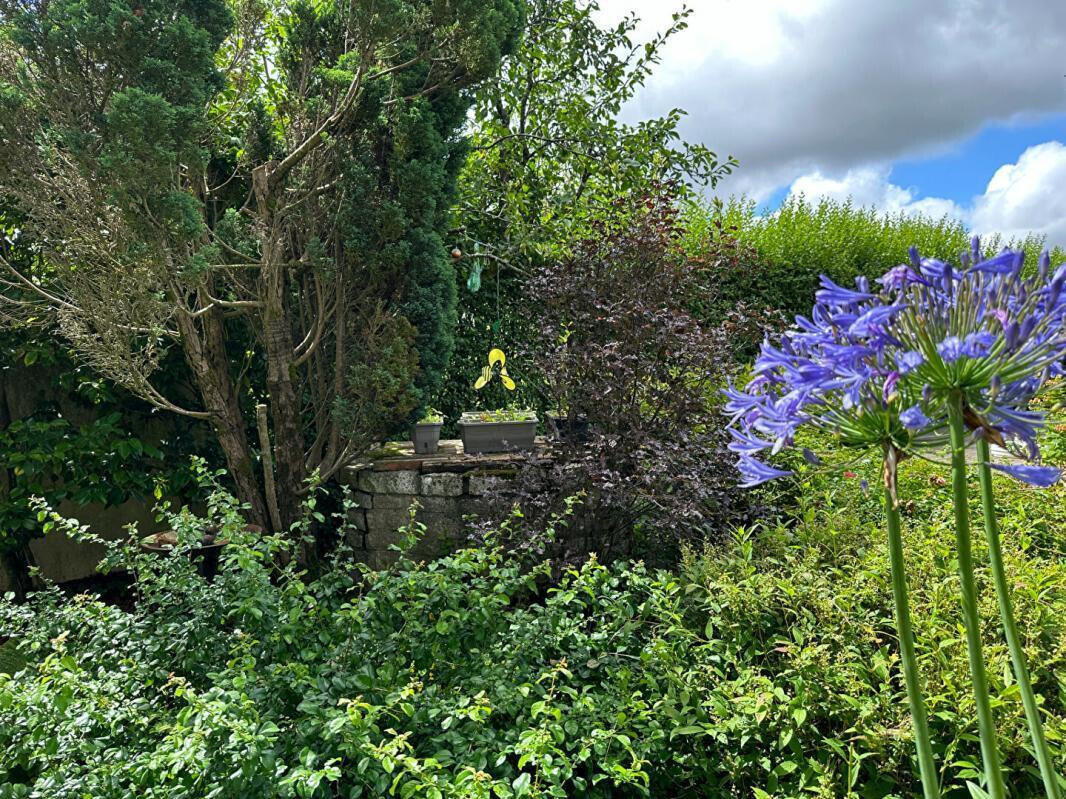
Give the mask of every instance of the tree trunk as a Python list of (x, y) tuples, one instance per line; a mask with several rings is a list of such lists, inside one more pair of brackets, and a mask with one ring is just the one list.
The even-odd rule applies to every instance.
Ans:
[(246, 512), (248, 522), (271, 530), (271, 526), (264, 497), (255, 473), (251, 450), (237, 392), (230, 374), (220, 313), (212, 309), (201, 316), (203, 334), (197, 329), (196, 320), (181, 314), (178, 320), (182, 335), (181, 339), (186, 359), (195, 376), (205, 408), (211, 415), (211, 421), (224, 454), (229, 472), (235, 484), (238, 498), (249, 506)]
[(279, 231), (274, 214), (275, 199), (274, 170), (278, 167), (274, 162), (258, 167), (252, 174), (253, 191), (264, 232), (261, 251), (260, 298), (267, 371), (266, 380), (273, 431), (273, 448), (277, 505), (282, 524), (287, 528), (299, 519), (301, 491), (305, 480), (305, 443), (301, 428), (301, 403), (294, 386), (296, 370), (292, 328), (286, 306), (287, 275), (284, 237)]
[[(304, 439), (300, 425), (300, 405), (292, 379), (294, 369), (293, 343), (289, 323), (279, 296), (268, 301), (264, 310), (264, 331), (267, 359), (266, 381), (273, 424), (273, 444), (279, 515), (284, 526), (288, 527), (299, 518), (301, 494), (306, 476), (304, 466)], [(279, 307), (271, 307), (276, 300)]]
[[(25, 599), (26, 595), (34, 586), (33, 580), (30, 574), (30, 568), (35, 564), (28, 542), (0, 551), (0, 564), (7, 573), (11, 583), (11, 589), (19, 601)], [(12, 422), (12, 413), (8, 406), (5, 381), (0, 378), (0, 429), (4, 429)], [(7, 499), (14, 481), (14, 476), (9, 468), (0, 468), (0, 499)], [(5, 536), (14, 536), (14, 533), (8, 532)], [(6, 546), (12, 542), (0, 542)], [(4, 535), (2, 530), (0, 535)]]

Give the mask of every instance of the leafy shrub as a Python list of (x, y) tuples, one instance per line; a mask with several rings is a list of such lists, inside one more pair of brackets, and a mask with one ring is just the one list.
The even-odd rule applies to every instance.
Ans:
[[(681, 538), (720, 529), (746, 512), (744, 496), (735, 490), (735, 472), (723, 436), (715, 397), (729, 370), (734, 342), (722, 329), (702, 325), (689, 311), (689, 299), (702, 291), (702, 263), (685, 257), (678, 248), (680, 230), (671, 194), (662, 189), (658, 194), (617, 200), (615, 215), (595, 225), (593, 234), (573, 244), (573, 256), (535, 269), (525, 283), (525, 317), (536, 335), (519, 356), (542, 376), (551, 405), (568, 416), (567, 426), (587, 425), (589, 435), (565, 437), (556, 443), (548, 470), (536, 463), (519, 499), (525, 511), (578, 493), (585, 495), (582, 552), (595, 551), (604, 558), (653, 551), (668, 556)], [(643, 540), (634, 548), (634, 529)]]
[[(919, 795), (893, 629), (889, 573), (877, 498), (864, 496), (859, 477), (813, 477), (797, 516), (784, 524), (739, 531), (730, 542), (687, 557), (680, 573), (588, 561), (545, 590), (546, 565), (525, 563), (496, 546), (463, 550), (429, 565), (402, 558), (390, 571), (357, 573), (340, 562), (313, 582), (271, 563), (292, 538), (244, 536), (236, 504), (216, 492), (210, 506), (231, 539), (214, 582), (203, 580), (183, 552), (164, 559), (115, 549), (109, 564), (126, 564), (137, 576), (138, 601), (131, 612), (50, 588), (25, 605), (0, 603), (0, 636), (15, 636), (29, 666), (0, 680), (0, 797), (335, 797), (339, 796), (500, 797), (906, 797)], [(936, 465), (909, 462), (903, 472), (914, 617), (937, 758), (951, 799), (961, 799), (977, 768), (976, 729), (951, 560), (952, 536)], [(1066, 684), (1066, 502), (1012, 485), (1005, 494), (1005, 554), (1033, 673), (1060, 770), (1066, 763)], [(989, 623), (984, 636), (1008, 781), (1019, 798), (1039, 795), (1039, 780), (1025, 747), (1024, 719), (996, 625)], [(982, 591), (984, 619), (995, 619), (992, 593)]]

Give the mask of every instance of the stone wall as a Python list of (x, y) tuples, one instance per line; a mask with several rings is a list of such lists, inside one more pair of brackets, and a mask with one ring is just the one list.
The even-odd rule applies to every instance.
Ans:
[(396, 446), (384, 456), (350, 467), (345, 478), (358, 504), (352, 520), (358, 532), (350, 542), (359, 557), (373, 568), (383, 568), (396, 559), (397, 553), (390, 548), (399, 543), (404, 535), (399, 530), (409, 524), (412, 504), (417, 502), (419, 506), (415, 518), (427, 528), (425, 536), (412, 551), (416, 558), (430, 559), (447, 551), (460, 539), (467, 524), (463, 517), (487, 512), (491, 496), (517, 471), (516, 455), (465, 455), (459, 441), (441, 441), (438, 453), (431, 455), (415, 455), (410, 444)]

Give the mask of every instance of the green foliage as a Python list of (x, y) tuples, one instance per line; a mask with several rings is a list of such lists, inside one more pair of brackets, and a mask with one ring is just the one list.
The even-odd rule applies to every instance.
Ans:
[[(131, 498), (148, 499), (157, 488), (178, 499), (193, 488), (186, 455), (194, 448), (206, 447), (209, 432), (202, 425), (171, 426), (155, 417), (147, 405), (96, 376), (83, 365), (75, 364), (52, 338), (24, 331), (22, 335), (0, 334), (0, 363), (4, 363), (0, 392), (0, 450), (0, 460), (6, 473), (0, 477), (0, 551), (16, 549), (41, 532), (29, 499), (43, 495), (53, 506), (65, 501), (81, 504), (117, 505)], [(30, 413), (8, 420), (4, 392), (11, 393), (10, 405)]]
[[(805, 484), (799, 524), (793, 529), (741, 537), (739, 547), (751, 565), (741, 568), (736, 559), (695, 561), (704, 577), (713, 623), (751, 640), (751, 649), (778, 661), (785, 695), (772, 700), (766, 687), (764, 712), (785, 717), (794, 709), (789, 700), (798, 699), (804, 730), (797, 733), (812, 745), (811, 733), (824, 736), (820, 747), (861, 796), (921, 795), (910, 761), (913, 748), (893, 630), (888, 552), (879, 529), (883, 522), (879, 496), (865, 493), (860, 478), (875, 478), (872, 472), (844, 479), (817, 477)], [(944, 493), (944, 466), (908, 462), (901, 472), (900, 496), (904, 498), (904, 534), (915, 631), (935, 754), (948, 797), (968, 796), (963, 782), (980, 778), (974, 701), (970, 685), (953, 558), (953, 520)], [(1061, 680), (1066, 643), (1062, 612), (1066, 605), (1066, 562), (1063, 558), (1066, 518), (1060, 513), (1044, 514), (1048, 502), (1062, 505), (1059, 499), (1002, 482), (1004, 533), (1015, 604), (1026, 634), (1028, 659), (1048, 717), (1048, 735), (1059, 742), (1066, 727), (1066, 685)], [(1016, 796), (1036, 796), (1042, 792), (1029, 747), (1023, 712), (996, 617), (997, 611), (986, 568), (978, 568), (985, 647), (1007, 780)], [(796, 758), (790, 741), (778, 757), (817, 772), (810, 759)], [(1029, 531), (1038, 518), (1053, 532), (1041, 545)], [(1060, 770), (1066, 757), (1060, 746), (1056, 754)], [(839, 782), (832, 795), (850, 795)], [(759, 758), (759, 741), (746, 757)]]
[(418, 423), (423, 424), (442, 424), (445, 419), (444, 414), (435, 408), (429, 407), (431, 408), (426, 408), (422, 416), (418, 419)]
[[(708, 242), (730, 236), (749, 250), (747, 266), (714, 277), (722, 311), (741, 301), (785, 311), (789, 316), (807, 312), (821, 273), (842, 285), (852, 285), (856, 276), (878, 277), (891, 267), (907, 260), (908, 247), (915, 245), (923, 256), (956, 261), (960, 253), (968, 248), (970, 235), (962, 223), (946, 218), (937, 219), (908, 215), (883, 215), (876, 210), (823, 199), (815, 204), (802, 197), (790, 197), (773, 214), (759, 215), (754, 201), (734, 198), (721, 208), (699, 204), (690, 205), (686, 218), (685, 247), (696, 257), (708, 250)], [(1011, 243), (1026, 250), (1027, 263), (1034, 266), (1044, 243), (1039, 237)], [(982, 241), (987, 251), (996, 252), (1006, 243), (996, 237)], [(1059, 259), (1066, 260), (1066, 253), (1058, 252)]]
[[(666, 183), (688, 193), (691, 186), (712, 185), (733, 167), (732, 160), (721, 161), (706, 147), (681, 142), (677, 129), (684, 112), (678, 108), (635, 124), (619, 123), (618, 112), (636, 93), (658, 63), (664, 43), (687, 26), (688, 10), (674, 14), (667, 28), (643, 42), (634, 37), (639, 20), (631, 14), (610, 28), (598, 22), (599, 0), (528, 0), (525, 35), (515, 53), (504, 59), (499, 78), (485, 83), (474, 95), (471, 150), (459, 177), (459, 196), (456, 208), (457, 243), (464, 254), (459, 262), (460, 300), (455, 354), (438, 401), (451, 418), (479, 404), (470, 385), (490, 347), (499, 347), (510, 353), (531, 334), (519, 320), (520, 287), (530, 268), (570, 253), (572, 243), (588, 236), (598, 220), (618, 213), (612, 206), (619, 196), (639, 197)], [(517, 402), (543, 410), (547, 398), (540, 394), (537, 377), (527, 364), (516, 361), (508, 367), (518, 383)]]
[[(328, 479), (373, 443), (413, 419), (417, 408), (436, 390), (453, 348), (457, 279), (443, 239), (449, 227), (458, 174), (467, 153), (463, 132), (473, 93), (515, 45), (522, 26), (522, 0), (338, 0), (244, 1), (0, 0), (6, 58), (1, 59), (0, 190), (18, 209), (36, 258), (3, 284), (4, 323), (51, 325), (99, 372), (160, 408), (212, 421), (235, 484), (256, 523), (286, 527), (296, 515), (304, 478), (316, 469)], [(159, 365), (170, 348), (182, 351), (194, 393), (164, 395), (157, 384)], [(267, 404), (274, 475), (271, 500), (256, 464), (254, 407)]]
[[(721, 546), (687, 558), (679, 574), (589, 562), (544, 590), (547, 564), (531, 568), (491, 544), (426, 564), (403, 559), (387, 571), (354, 576), (342, 563), (311, 583), (270, 561), (291, 539), (248, 539), (234, 503), (216, 492), (209, 505), (229, 540), (218, 577), (208, 584), (182, 550), (164, 558), (115, 549), (108, 563), (132, 567), (140, 598), (132, 612), (49, 589), (27, 605), (0, 604), (0, 635), (16, 637), (29, 666), (0, 680), (0, 797), (83, 797), (317, 797), (340, 796), (499, 797), (909, 797), (919, 794), (893, 628), (890, 585), (879, 498), (865, 495), (858, 478), (815, 476), (804, 486), (807, 498), (789, 523), (742, 531)], [(908, 462), (901, 477), (914, 621), (937, 758), (950, 799), (961, 799), (978, 770), (976, 730), (955, 586), (950, 509), (944, 505), (939, 466)], [(1005, 560), (1058, 767), (1066, 763), (1061, 741), (1066, 733), (1066, 508), (1060, 487), (1051, 496), (1003, 482)], [(984, 634), (1008, 783), (1017, 797), (1038, 795), (1040, 785), (1027, 752), (1023, 714), (997, 627), (990, 622)], [(994, 597), (982, 590), (983, 618), (995, 619)], [(406, 546), (422, 531), (412, 526)]]
[(617, 116), (623, 105), (635, 95), (659, 61), (664, 43), (687, 26), (688, 9), (673, 15), (669, 26), (644, 43), (632, 40), (639, 19), (631, 14), (610, 28), (598, 23), (599, 0), (529, 0), (525, 36), (516, 52), (504, 60), (500, 76), (477, 91), (474, 108), (476, 131), (471, 141), (471, 156), (461, 174), (460, 218), (469, 255), (476, 260), (480, 251), (522, 269), (529, 260), (566, 255), (569, 241), (587, 234), (589, 224), (621, 194), (646, 191), (652, 183), (714, 183), (731, 169), (733, 161), (722, 164), (706, 146), (681, 143), (676, 129), (684, 111), (674, 108), (665, 115), (633, 124), (619, 123)]
[[(62, 0), (42, 5), (26, 0), (2, 0), (0, 14), (10, 22), (9, 35), (25, 56), (27, 65), (49, 64), (49, 80), (21, 84), (24, 112), (46, 115), (53, 145), (93, 161), (97, 176), (115, 187), (110, 199), (131, 212), (131, 220), (148, 211), (181, 239), (189, 239), (202, 229), (197, 210), (188, 206), (190, 198), (173, 189), (172, 174), (180, 162), (202, 163), (201, 143), (206, 132), (202, 111), (222, 82), (214, 63), (215, 51), (230, 30), (232, 19), (226, 0), (140, 0), (137, 4)], [(88, 126), (78, 112), (89, 102), (95, 111)], [(7, 117), (11, 125), (25, 121), (17, 116)], [(84, 69), (89, 62), (97, 65), (101, 72)]]
[(1059, 465), (1066, 465), (1066, 415), (1066, 380), (1060, 378), (1050, 381), (1038, 398), (1039, 404), (1038, 408), (1047, 414), (1048, 423), (1044, 430), (1040, 444), (1042, 458), (1047, 462)]

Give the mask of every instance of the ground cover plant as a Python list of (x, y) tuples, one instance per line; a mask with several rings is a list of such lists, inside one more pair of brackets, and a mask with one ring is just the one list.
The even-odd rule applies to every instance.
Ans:
[[(235, 524), (219, 576), (208, 584), (181, 554), (164, 560), (130, 553), (141, 597), (132, 612), (50, 589), (26, 605), (0, 604), (0, 635), (14, 636), (29, 662), (22, 672), (0, 676), (0, 797), (148, 797), (399, 796), (909, 797), (920, 795), (896, 639), (880, 497), (865, 493), (861, 480), (877, 477), (861, 468), (853, 477), (817, 474), (805, 479), (800, 507), (782, 522), (740, 530), (727, 543), (688, 555), (676, 573), (591, 560), (547, 588), (537, 563), (522, 562), (490, 543), (428, 564), (402, 560), (391, 570), (357, 577), (345, 566), (309, 582), (270, 563), (292, 537), (242, 538)], [(918, 660), (944, 796), (961, 798), (980, 771), (975, 716), (957, 596), (951, 511), (942, 501), (943, 466), (917, 462), (900, 477)], [(1063, 488), (1039, 492), (1002, 480), (1004, 558), (1030, 667), (1057, 768), (1066, 764), (1066, 544)], [(1015, 796), (1036, 796), (1042, 789), (1028, 747), (1023, 709), (999, 632), (990, 624), (983, 631), (1005, 778)], [(233, 522), (236, 506), (217, 494), (214, 511)], [(982, 590), (981, 615), (995, 617), (994, 596)], [(988, 585), (989, 572), (977, 565), (978, 586)]]

